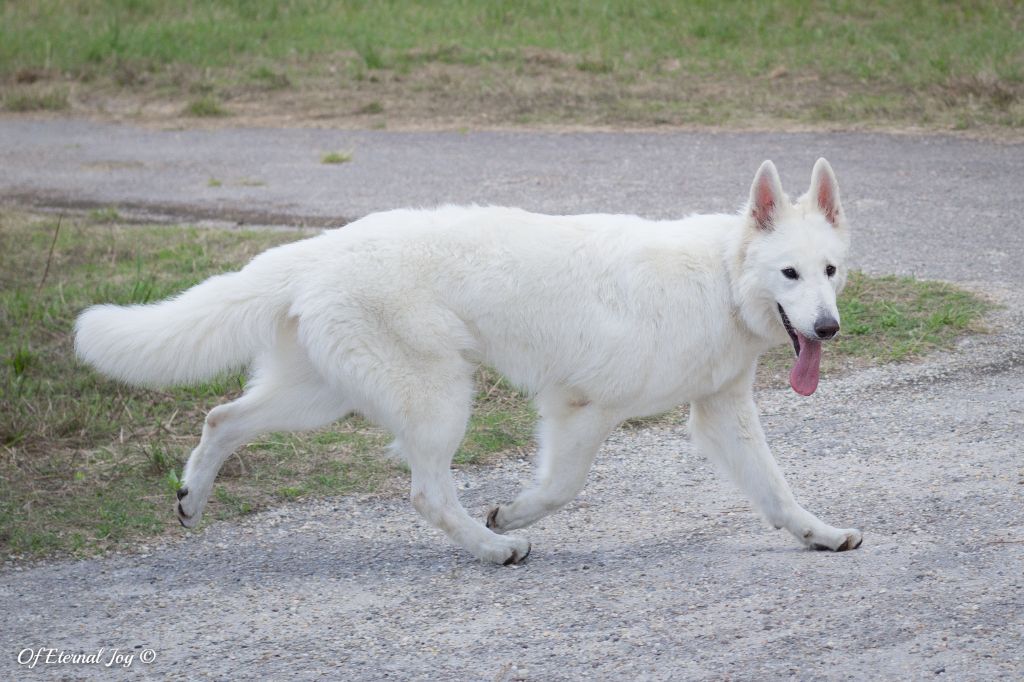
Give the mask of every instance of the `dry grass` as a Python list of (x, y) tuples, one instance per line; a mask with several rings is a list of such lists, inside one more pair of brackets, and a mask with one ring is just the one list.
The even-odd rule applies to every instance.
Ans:
[(993, 0), (968, 3), (899, 3), (890, 1), (805, 3), (788, 0), (733, 4), (611, 1), (583, 9), (578, 3), (528, 1), (513, 8), (464, 0), (401, 4), (340, 2), (327, 5), (306, 0), (246, 7), (230, 2), (214, 2), (205, 10), (147, 0), (116, 0), (88, 9), (54, 0), (15, 0), (0, 17), (0, 77), (13, 97), (51, 83), (71, 85), (75, 111), (179, 125), (184, 103), (202, 96), (242, 117), (234, 122), (390, 127), (461, 127), (535, 125), (639, 127), (674, 126), (890, 128), (959, 129), (1013, 133), (1024, 127), (1024, 53), (1019, 36), (1024, 27), (1021, 3)]
[(222, 104), (219, 100), (214, 97), (208, 95), (190, 101), (183, 110), (183, 114), (186, 116), (208, 118), (212, 118), (228, 116), (230, 113)]
[(4, 109), (13, 112), (63, 111), (70, 109), (70, 105), (67, 87), (61, 86), (42, 88), (29, 85), (27, 86), (13, 88), (4, 95), (3, 100)]

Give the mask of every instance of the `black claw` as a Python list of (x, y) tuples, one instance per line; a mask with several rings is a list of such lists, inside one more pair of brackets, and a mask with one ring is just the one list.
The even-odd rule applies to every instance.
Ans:
[(176, 492), (176, 496), (179, 501), (188, 494), (189, 490), (187, 486), (179, 488)]
[[(854, 545), (850, 546), (851, 538), (847, 537), (842, 544), (837, 547), (834, 551), (838, 552), (842, 552), (856, 549), (860, 547), (863, 541), (863, 538)], [(832, 549), (822, 544), (814, 543), (810, 545), (811, 550), (824, 551), (828, 551)]]
[(532, 550), (532, 544), (530, 544), (525, 554), (521, 557), (518, 556), (518, 552), (514, 550), (511, 555), (503, 564), (505, 566), (524, 563), (527, 558)]
[(493, 529), (497, 527), (496, 518), (500, 508), (500, 506), (495, 506), (489, 513), (486, 519), (486, 524), (485, 524), (488, 529)]

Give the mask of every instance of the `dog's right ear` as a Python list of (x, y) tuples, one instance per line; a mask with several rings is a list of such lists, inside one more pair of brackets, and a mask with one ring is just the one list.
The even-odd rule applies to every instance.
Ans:
[(773, 229), (775, 219), (780, 208), (786, 200), (775, 165), (769, 159), (762, 163), (755, 176), (751, 189), (747, 212), (758, 229), (767, 232)]
[(825, 158), (819, 158), (813, 168), (810, 188), (809, 192), (814, 201), (828, 221), (834, 227), (838, 226), (842, 210), (840, 202), (838, 184), (831, 166)]

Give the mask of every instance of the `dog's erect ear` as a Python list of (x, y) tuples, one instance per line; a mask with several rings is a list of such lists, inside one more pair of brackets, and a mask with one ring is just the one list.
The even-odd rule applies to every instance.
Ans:
[(841, 211), (838, 183), (830, 165), (825, 158), (819, 158), (813, 168), (809, 193), (811, 198), (827, 219), (833, 226), (837, 225)]
[(769, 159), (762, 163), (755, 176), (751, 189), (748, 210), (757, 228), (763, 231), (772, 231), (776, 215), (785, 199), (780, 180), (775, 166)]

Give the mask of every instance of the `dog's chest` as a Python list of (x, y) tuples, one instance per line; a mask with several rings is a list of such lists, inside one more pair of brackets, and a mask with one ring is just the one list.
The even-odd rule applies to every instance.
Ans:
[[(748, 374), (756, 356), (756, 351), (740, 340), (724, 340), (719, 343), (706, 344), (679, 349), (675, 351), (657, 355), (642, 372), (638, 371), (630, 375), (634, 382), (621, 396), (623, 408), (628, 417), (647, 416), (662, 413), (680, 405), (713, 395)], [(628, 382), (627, 376), (617, 371), (620, 381)]]

